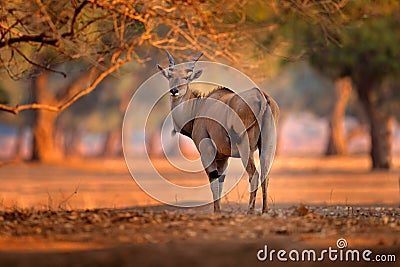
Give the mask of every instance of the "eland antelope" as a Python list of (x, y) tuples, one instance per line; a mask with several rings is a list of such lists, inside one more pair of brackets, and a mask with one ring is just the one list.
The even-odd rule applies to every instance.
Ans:
[[(164, 77), (168, 79), (170, 96), (171, 112), (174, 127), (174, 131), (190, 137), (194, 142), (200, 154), (201, 160), (209, 180), (214, 202), (214, 212), (220, 212), (220, 201), (229, 157), (241, 158), (243, 164), (249, 177), (250, 191), (250, 197), (248, 209), (249, 214), (254, 212), (257, 188), (261, 177), (262, 195), (263, 199), (262, 213), (267, 212), (267, 199), (268, 175), (274, 156), (276, 145), (276, 126), (279, 114), (278, 104), (267, 94), (256, 88), (237, 93), (228, 88), (219, 87), (205, 95), (190, 88), (190, 83), (202, 75), (202, 70), (195, 70), (195, 65), (202, 54), (198, 55), (189, 65), (186, 69), (176, 68), (174, 60), (170, 53), (166, 51), (169, 61), (169, 68), (163, 68), (158, 64), (158, 68)], [(254, 153), (257, 148), (259, 152), (261, 176), (259, 176), (254, 160)]]

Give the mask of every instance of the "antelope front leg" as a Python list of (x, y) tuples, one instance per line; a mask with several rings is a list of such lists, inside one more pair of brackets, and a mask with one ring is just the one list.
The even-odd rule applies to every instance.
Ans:
[(212, 191), (214, 208), (214, 212), (218, 213), (221, 212), (220, 204), (223, 188), (223, 184), (225, 177), (225, 175), (219, 175), (217, 170), (214, 170), (208, 174), (210, 183), (211, 191)]
[[(209, 174), (214, 203), (214, 212), (220, 212), (220, 206), (222, 195), (223, 189), (223, 185), (225, 178), (225, 172), (227, 167), (228, 159), (227, 157), (226, 159), (218, 160), (215, 161), (217, 168), (217, 172), (213, 171)], [(218, 177), (216, 178), (213, 177)]]
[(221, 199), (223, 181), (220, 183), (220, 176), (218, 172), (218, 167), (215, 159), (216, 153), (216, 149), (213, 141), (209, 138), (203, 138), (198, 145), (198, 150), (199, 150), (202, 163), (208, 176), (212, 193), (214, 206), (214, 212), (220, 212), (220, 197)]

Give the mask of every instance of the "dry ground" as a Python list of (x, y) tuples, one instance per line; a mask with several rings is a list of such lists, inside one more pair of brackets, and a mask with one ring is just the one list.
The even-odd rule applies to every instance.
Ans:
[[(398, 262), (372, 263), (377, 266), (398, 266), (400, 258), (399, 160), (394, 161), (396, 168), (389, 172), (369, 172), (367, 159), (362, 157), (322, 159), (318, 158), (281, 157), (277, 159), (271, 176), (270, 191), (270, 211), (268, 215), (246, 215), (247, 187), (245, 178), (223, 199), (223, 213), (218, 215), (212, 214), (210, 206), (189, 209), (185, 209), (162, 205), (142, 192), (129, 176), (123, 161), (92, 162), (66, 162), (62, 164), (44, 165), (17, 163), (1, 166), (0, 174), (0, 266), (178, 266), (182, 265), (201, 266), (234, 266), (271, 265), (270, 261), (258, 262), (256, 253), (267, 244), (269, 249), (317, 249), (336, 248), (337, 239), (346, 238), (349, 249), (371, 249), (374, 256), (378, 254), (395, 255)], [(163, 161), (155, 161), (155, 166), (173, 182), (192, 185), (204, 183), (206, 179), (202, 173), (194, 174), (189, 180)], [(335, 262), (325, 261), (324, 265), (347, 265), (362, 266), (372, 264), (365, 262)], [(294, 262), (278, 262), (276, 258), (272, 263), (289, 266), (303, 264)], [(320, 265), (320, 262), (302, 263), (308, 265)], [(233, 166), (234, 171), (241, 168)]]

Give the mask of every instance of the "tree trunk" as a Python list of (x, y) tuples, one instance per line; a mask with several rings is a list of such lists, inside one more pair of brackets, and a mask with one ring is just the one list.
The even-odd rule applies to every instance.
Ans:
[[(32, 125), (33, 141), (31, 160), (45, 162), (60, 160), (62, 156), (61, 152), (55, 147), (54, 130), (55, 123), (58, 113), (39, 109), (34, 111), (33, 126)], [(32, 87), (32, 92), (33, 102), (40, 103), (54, 103), (54, 98), (48, 91), (48, 73), (43, 72), (33, 80)]]
[(379, 104), (372, 95), (374, 93), (372, 89), (375, 83), (370, 83), (367, 85), (358, 87), (357, 90), (361, 101), (367, 113), (370, 125), (370, 133), (371, 143), (370, 154), (372, 162), (372, 169), (390, 169), (392, 165), (392, 148), (394, 129), (394, 118), (382, 111)]
[(80, 156), (79, 151), (79, 146), (81, 138), (81, 132), (79, 129), (75, 128), (70, 128), (72, 129), (65, 129), (63, 132), (63, 141), (62, 148), (63, 146), (64, 155), (68, 157), (76, 157)]
[(114, 157), (118, 155), (119, 155), (121, 148), (122, 150), (121, 139), (122, 132), (118, 129), (117, 130), (113, 130), (106, 133), (105, 140), (104, 140), (102, 152), (101, 151), (100, 156), (107, 157)]
[(335, 87), (336, 95), (335, 103), (332, 112), (330, 116), (329, 127), (329, 134), (327, 146), (326, 150), (325, 155), (343, 155), (347, 154), (347, 143), (344, 131), (344, 121), (346, 108), (350, 95), (352, 91), (352, 82), (350, 77), (339, 78), (335, 83)]
[(23, 126), (19, 125), (17, 127), (16, 139), (15, 143), (13, 156), (15, 160), (19, 160), (23, 158), (23, 152), (24, 134), (24, 130)]
[(54, 138), (54, 124), (57, 117), (57, 114), (53, 112), (41, 110), (36, 110), (36, 116), (35, 123), (33, 127), (33, 147), (32, 160), (35, 161), (47, 162), (61, 159), (61, 154), (58, 150), (55, 145)]
[(371, 136), (371, 149), (372, 169), (390, 169), (392, 162), (392, 149), (394, 126), (394, 117), (382, 114), (377, 111), (375, 115), (374, 113), (371, 118), (371, 130), (370, 128)]
[[(33, 145), (32, 160), (39, 161), (49, 161), (60, 160), (63, 156), (61, 147), (56, 146), (55, 137), (55, 123), (59, 114), (43, 110), (35, 110), (33, 125)], [(49, 72), (41, 72), (32, 82), (32, 92), (33, 102), (43, 104), (56, 105), (72, 97), (78, 92), (98, 74), (99, 70), (96, 65), (88, 71), (82, 74), (82, 75), (68, 83), (64, 88), (52, 92), (49, 87), (49, 80), (48, 82)]]

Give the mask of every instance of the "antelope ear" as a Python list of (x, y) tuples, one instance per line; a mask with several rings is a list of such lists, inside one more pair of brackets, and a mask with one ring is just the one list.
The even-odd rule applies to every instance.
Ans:
[(169, 75), (167, 70), (162, 68), (158, 63), (157, 65), (158, 69), (160, 70), (162, 74), (165, 78), (169, 79)]
[(191, 77), (190, 78), (191, 82), (192, 81), (200, 77), (202, 73), (202, 70), (198, 70), (198, 71), (192, 73)]

